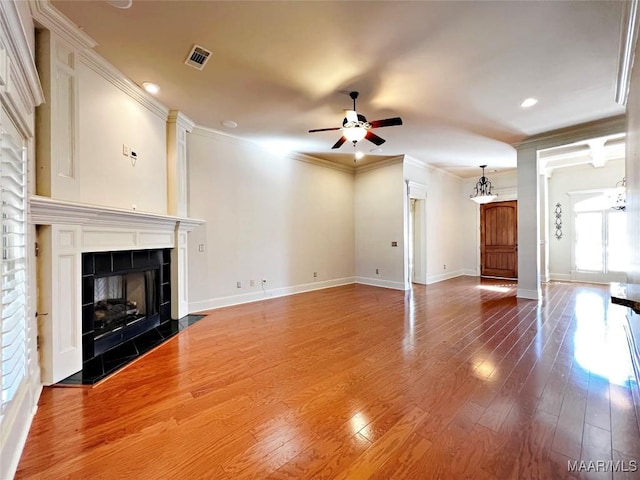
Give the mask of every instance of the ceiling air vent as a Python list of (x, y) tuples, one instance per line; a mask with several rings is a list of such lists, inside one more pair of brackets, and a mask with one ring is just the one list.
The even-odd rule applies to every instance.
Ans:
[(197, 69), (202, 70), (207, 62), (212, 52), (209, 51), (198, 45), (194, 45), (191, 50), (185, 62), (185, 64), (193, 67)]

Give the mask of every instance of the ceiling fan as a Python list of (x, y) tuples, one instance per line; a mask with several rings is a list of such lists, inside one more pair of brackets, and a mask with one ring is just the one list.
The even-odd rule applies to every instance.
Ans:
[(356, 102), (359, 92), (354, 91), (349, 94), (353, 101), (353, 110), (345, 110), (345, 117), (343, 121), (342, 127), (337, 127), (309, 130), (309, 133), (327, 131), (342, 130), (343, 134), (341, 138), (332, 146), (332, 149), (336, 149), (343, 145), (347, 140), (353, 142), (354, 148), (357, 142), (364, 139), (368, 140), (378, 146), (383, 144), (386, 141), (372, 132), (371, 129), (376, 128), (403, 125), (401, 117), (390, 118), (368, 122), (364, 116), (356, 112)]

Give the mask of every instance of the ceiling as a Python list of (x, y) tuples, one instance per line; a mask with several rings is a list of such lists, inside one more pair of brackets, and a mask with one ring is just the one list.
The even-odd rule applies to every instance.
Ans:
[[(105, 1), (51, 1), (53, 5), (99, 43), (95, 50), (136, 83), (152, 81), (162, 88), (156, 96), (167, 107), (180, 110), (199, 125), (258, 142), (276, 150), (301, 152), (331, 161), (353, 164), (354, 147), (347, 141), (339, 150), (330, 150), (341, 132), (306, 133), (310, 129), (342, 126), (343, 110), (353, 106), (348, 91), (360, 91), (356, 109), (370, 121), (398, 115), (405, 125), (375, 129), (375, 133), (387, 140), (379, 149), (368, 141), (359, 142), (355, 148), (368, 155), (363, 162), (405, 154), (464, 178), (478, 176), (479, 164), (488, 164), (490, 171), (516, 168), (516, 154), (511, 144), (534, 134), (624, 113), (624, 108), (614, 102), (623, 2), (489, 1), (456, 2), (386, 1), (134, 1), (129, 9), (116, 8)], [(183, 64), (194, 43), (214, 52), (202, 72)], [(538, 104), (526, 110), (519, 105), (526, 97), (538, 98)], [(227, 119), (239, 124), (234, 130), (221, 125)]]

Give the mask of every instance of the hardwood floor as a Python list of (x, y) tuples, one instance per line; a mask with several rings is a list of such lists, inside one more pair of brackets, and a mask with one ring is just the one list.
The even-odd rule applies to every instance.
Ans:
[(17, 474), (17, 478), (128, 479), (333, 479), (472, 479), (639, 478), (640, 440), (628, 378), (632, 371), (622, 325), (625, 308), (610, 304), (606, 286), (546, 284), (543, 303), (515, 299), (515, 283), (464, 277), (425, 287), (416, 286), (412, 294), (357, 284), (217, 310), (132, 365), (94, 388), (45, 388)]

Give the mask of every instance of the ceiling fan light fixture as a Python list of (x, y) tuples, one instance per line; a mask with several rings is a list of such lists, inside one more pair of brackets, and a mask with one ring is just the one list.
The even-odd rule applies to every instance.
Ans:
[(367, 133), (367, 129), (357, 126), (356, 127), (344, 128), (343, 133), (344, 137), (349, 141), (353, 142), (357, 142), (363, 140)]

